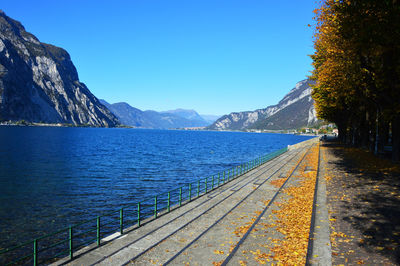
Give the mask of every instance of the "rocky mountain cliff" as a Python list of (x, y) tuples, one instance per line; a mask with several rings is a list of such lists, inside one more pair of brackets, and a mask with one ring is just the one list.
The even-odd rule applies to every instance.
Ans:
[(130, 126), (143, 128), (162, 129), (178, 128), (191, 127), (200, 127), (207, 126), (211, 123), (206, 122), (197, 112), (193, 110), (189, 110), (179, 109), (168, 111), (162, 112), (150, 111), (152, 110), (145, 111), (135, 108), (131, 106), (127, 103), (123, 102), (111, 104), (104, 100), (100, 100), (103, 105), (104, 105), (116, 115), (122, 124)]
[(118, 119), (107, 109), (99, 101), (79, 79), (77, 71), (66, 51), (53, 45), (42, 43), (33, 35), (27, 32), (21, 23), (10, 18), (0, 10), (0, 121), (13, 121), (24, 120), (30, 122), (61, 123), (67, 123), (77, 125), (86, 125), (112, 127), (119, 123)]
[(294, 129), (305, 126), (311, 126), (318, 122), (314, 106), (314, 102), (311, 96), (310, 80), (304, 80), (297, 83), (295, 87), (276, 105), (270, 106), (266, 108), (253, 111), (241, 112), (235, 112), (221, 117), (209, 127), (209, 129), (216, 130), (236, 130), (255, 129), (278, 130)]

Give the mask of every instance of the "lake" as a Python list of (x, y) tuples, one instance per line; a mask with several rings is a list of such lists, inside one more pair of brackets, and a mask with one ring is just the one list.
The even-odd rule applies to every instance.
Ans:
[(0, 248), (8, 247), (31, 239), (89, 218), (93, 218), (102, 213), (119, 209), (122, 204), (134, 203), (145, 197), (149, 197), (176, 187), (187, 182), (206, 177), (221, 171), (292, 144), (309, 139), (311, 137), (282, 134), (269, 134), (234, 132), (155, 130), (112, 128), (18, 127), (10, 126), (0, 126)]

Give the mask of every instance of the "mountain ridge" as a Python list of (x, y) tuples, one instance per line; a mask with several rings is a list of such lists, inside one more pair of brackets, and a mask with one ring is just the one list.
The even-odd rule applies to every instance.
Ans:
[(0, 121), (17, 121), (24, 120), (28, 122), (59, 123), (64, 123), (76, 125), (87, 125), (105, 127), (113, 127), (119, 124), (118, 119), (107, 109), (99, 101), (79, 79), (77, 71), (67, 51), (53, 45), (40, 42), (34, 35), (26, 31), (21, 23), (7, 16), (4, 12), (0, 10)]
[(210, 124), (205, 120), (194, 110), (180, 109), (182, 108), (167, 111), (159, 112), (151, 110), (147, 110), (143, 111), (137, 108), (131, 106), (125, 102), (120, 102), (112, 104), (109, 103), (103, 99), (100, 99), (101, 103), (107, 107), (110, 111), (114, 113), (124, 125), (143, 128), (162, 129), (193, 127), (204, 127)]
[(250, 129), (271, 130), (282, 130), (295, 129), (304, 126), (310, 126), (318, 122), (314, 106), (314, 102), (311, 97), (311, 88), (310, 84), (312, 81), (306, 79), (297, 83), (294, 88), (289, 91), (276, 105), (272, 105), (265, 108), (252, 111), (238, 112), (233, 112), (220, 118), (206, 129), (213, 130), (246, 130)]

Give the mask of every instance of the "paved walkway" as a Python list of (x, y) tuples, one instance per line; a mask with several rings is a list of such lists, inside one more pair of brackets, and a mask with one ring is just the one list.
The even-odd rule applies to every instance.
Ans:
[[(326, 186), (326, 202), (321, 202), (321, 213), (329, 212), (329, 221), (323, 218), (322, 224), (330, 226), (330, 237), (329, 246), (324, 244), (324, 240), (320, 242), (320, 254), (328, 253), (332, 255), (332, 265), (400, 265), (400, 164), (394, 164), (388, 159), (378, 158), (366, 150), (347, 147), (332, 139), (322, 143), (321, 148), (322, 164), (320, 168), (321, 174), (327, 179)], [(325, 261), (315, 256), (314, 262), (327, 265)], [(316, 237), (323, 236), (319, 231)], [(325, 183), (321, 191), (325, 190)]]
[[(257, 257), (246, 253), (249, 249), (258, 252), (264, 242), (273, 238), (266, 235), (262, 235), (256, 227), (251, 227), (255, 222), (258, 224), (271, 215), (274, 208), (265, 208), (279, 189), (275, 184), (296, 172), (298, 164), (313, 145), (319, 142), (316, 138), (293, 146), (284, 154), (203, 196), (185, 204), (181, 207), (154, 220), (140, 227), (129, 230), (122, 236), (118, 234), (103, 240), (103, 244), (99, 247), (90, 246), (76, 253), (76, 258), (72, 261), (64, 260), (58, 261), (56, 265), (64, 264), (71, 265), (117, 265), (136, 264), (140, 265), (157, 264), (163, 264), (180, 265), (184, 264), (199, 265), (244, 264), (253, 265), (258, 264)], [(314, 264), (325, 265), (330, 265), (329, 229), (327, 213), (325, 206), (325, 181), (319, 177), (317, 208), (315, 220), (318, 228), (315, 239), (312, 243), (313, 248), (312, 252), (313, 258), (319, 258)], [(289, 180), (287, 186), (293, 186), (299, 181), (294, 178)], [(275, 239), (283, 236), (279, 233), (270, 232)], [(303, 165), (302, 170), (307, 169), (307, 165)], [(243, 237), (248, 230), (248, 235)], [(230, 259), (226, 260), (230, 253)]]

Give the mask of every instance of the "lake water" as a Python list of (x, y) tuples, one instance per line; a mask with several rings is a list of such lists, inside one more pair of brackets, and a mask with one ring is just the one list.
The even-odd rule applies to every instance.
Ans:
[(184, 183), (208, 176), (284, 147), (311, 138), (297, 135), (227, 132), (152, 130), (126, 129), (35, 127), (22, 127), (0, 126), (0, 248), (8, 247), (34, 238), (111, 210), (117, 210), (123, 204), (134, 203), (142, 198), (175, 188)]

